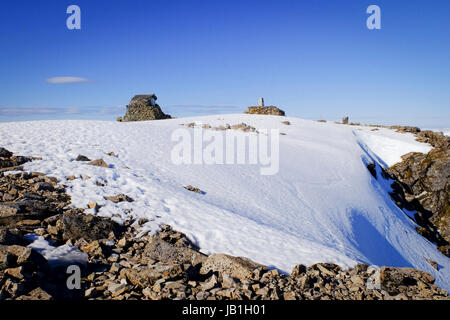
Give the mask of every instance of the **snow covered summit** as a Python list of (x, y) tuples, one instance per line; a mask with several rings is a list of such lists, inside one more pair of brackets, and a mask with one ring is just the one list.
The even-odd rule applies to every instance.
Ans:
[[(432, 147), (415, 141), (413, 135), (397, 133), (383, 128), (373, 132), (370, 127), (322, 123), (289, 117), (249, 115), (212, 116), (129, 123), (94, 121), (47, 121), (4, 123), (0, 125), (0, 139), (2, 146), (18, 154), (44, 158), (24, 165), (26, 170), (42, 172), (56, 177), (66, 184), (74, 206), (85, 208), (91, 203), (96, 202), (101, 208), (95, 214), (121, 220), (131, 217), (149, 219), (142, 231), (155, 231), (160, 224), (168, 224), (185, 233), (206, 253), (218, 252), (247, 257), (257, 262), (290, 272), (293, 266), (300, 263), (308, 265), (318, 262), (333, 262), (347, 268), (359, 262), (382, 266), (412, 267), (432, 273), (440, 287), (450, 289), (450, 260), (436, 250), (435, 246), (415, 231), (416, 224), (393, 203), (387, 193), (389, 186), (385, 181), (374, 179), (366, 168), (366, 164), (376, 161), (382, 166), (390, 166), (401, 160), (400, 156), (411, 151), (428, 152)], [(258, 131), (276, 129), (284, 134), (279, 136), (279, 172), (274, 175), (260, 175), (260, 166), (249, 164), (236, 165), (173, 164), (171, 152), (175, 143), (171, 139), (172, 133), (184, 124), (196, 121), (215, 127), (245, 123)], [(110, 168), (91, 166), (73, 159), (81, 154), (93, 159), (104, 158)], [(126, 194), (136, 201), (115, 203), (104, 199), (115, 194)], [(185, 189), (186, 184), (200, 188), (205, 194), (194, 193)], [(435, 261), (441, 266), (438, 272), (427, 262), (426, 257)], [(91, 177), (87, 179), (65, 180), (71, 175)], [(183, 127), (193, 133), (194, 128)]]

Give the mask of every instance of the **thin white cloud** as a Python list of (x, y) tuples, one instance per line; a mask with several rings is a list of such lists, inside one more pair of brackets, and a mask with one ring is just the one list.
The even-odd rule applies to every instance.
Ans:
[(68, 108), (62, 113), (67, 114), (80, 114), (81, 112), (79, 108)]
[(86, 107), (70, 107), (52, 108), (30, 107), (13, 108), (9, 107), (0, 107), (0, 116), (16, 116), (43, 115), (47, 114), (56, 115), (72, 115), (95, 114), (118, 114), (123, 113), (125, 108), (124, 106), (106, 107), (99, 107), (90, 106)]
[(0, 108), (0, 115), (12, 115), (17, 116), (33, 114), (52, 114), (56, 112), (55, 109), (49, 108)]
[(64, 77), (54, 77), (45, 79), (46, 83), (57, 84), (78, 83), (89, 82), (89, 80), (84, 78), (78, 77), (71, 77), (68, 76)]

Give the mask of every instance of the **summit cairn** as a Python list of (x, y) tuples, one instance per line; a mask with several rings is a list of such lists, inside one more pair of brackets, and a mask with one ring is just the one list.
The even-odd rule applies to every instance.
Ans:
[(268, 115), (285, 116), (285, 112), (277, 107), (275, 106), (265, 106), (264, 103), (264, 98), (261, 97), (258, 101), (258, 106), (252, 106), (248, 107), (246, 111), (243, 113), (250, 114), (257, 114)]
[(258, 102), (258, 106), (260, 107), (264, 107), (264, 98), (261, 97)]
[(116, 120), (125, 122), (132, 121), (146, 121), (151, 120), (168, 119), (172, 116), (164, 114), (160, 107), (156, 102), (157, 98), (155, 94), (150, 94), (148, 95), (135, 95), (131, 100), (127, 108), (126, 115), (122, 118), (120, 117)]

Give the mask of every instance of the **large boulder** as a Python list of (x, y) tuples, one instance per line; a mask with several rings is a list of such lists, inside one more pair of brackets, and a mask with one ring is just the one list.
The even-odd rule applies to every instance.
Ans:
[(0, 147), (0, 158), (9, 158), (13, 156), (13, 153), (9, 151), (2, 147)]
[(252, 106), (247, 108), (247, 110), (243, 113), (250, 114), (255, 114), (268, 115), (285, 116), (285, 112), (277, 107), (273, 106)]
[(48, 268), (48, 264), (46, 259), (41, 255), (35, 251), (30, 248), (17, 245), (0, 245), (0, 270), (21, 266), (25, 267), (27, 271), (36, 271), (38, 268), (43, 270)]
[(1, 147), (0, 148), (0, 169), (8, 169), (5, 171), (11, 170), (15, 170), (15, 167), (17, 167), (23, 164), (32, 160), (31, 158), (20, 156), (14, 156), (13, 153)]
[(75, 210), (70, 210), (63, 214), (63, 215), (56, 223), (58, 231), (61, 233), (63, 240), (74, 240), (83, 239), (87, 241), (93, 241), (103, 239), (108, 239), (112, 232), (116, 237), (120, 236), (123, 231), (123, 227), (110, 219), (82, 213)]
[(137, 95), (132, 98), (129, 105), (127, 106), (127, 110), (125, 116), (120, 120), (126, 122), (131, 121), (146, 121), (150, 120), (167, 119), (172, 117), (164, 113), (156, 102), (157, 98), (153, 93), (149, 95)]
[(147, 245), (144, 251), (145, 256), (152, 259), (165, 263), (185, 264), (189, 263), (195, 266), (196, 265), (206, 260), (206, 256), (199, 252), (187, 247), (178, 247), (166, 241), (159, 239), (155, 237)]
[(229, 275), (236, 278), (241, 279), (247, 278), (248, 279), (252, 279), (253, 273), (256, 269), (262, 269), (267, 270), (267, 267), (254, 262), (247, 258), (241, 257), (237, 257), (224, 254), (213, 254), (207, 258), (205, 262), (203, 262), (200, 272), (202, 274), (207, 274), (211, 271)]

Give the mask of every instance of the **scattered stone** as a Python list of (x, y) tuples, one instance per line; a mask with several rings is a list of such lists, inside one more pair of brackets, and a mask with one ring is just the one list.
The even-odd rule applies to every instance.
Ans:
[(110, 168), (110, 166), (102, 159), (98, 159), (91, 161), (87, 164), (89, 165), (101, 167)]
[(53, 299), (52, 296), (42, 289), (42, 288), (39, 287), (29, 292), (27, 295), (23, 295), (17, 298), (17, 300), (51, 300)]
[(91, 161), (89, 158), (83, 155), (78, 155), (78, 157), (74, 160), (77, 161), (82, 161), (86, 162)]
[(257, 131), (256, 128), (246, 124), (244, 123), (240, 123), (242, 124), (232, 125), (230, 128), (233, 130), (239, 130), (245, 132), (255, 132)]
[(439, 266), (437, 262), (433, 260), (426, 258), (425, 259), (432, 267), (438, 271), (439, 271)]
[(124, 202), (133, 202), (134, 200), (130, 197), (124, 194), (118, 194), (120, 195), (106, 197), (105, 199), (111, 201), (115, 203)]
[(196, 187), (194, 187), (190, 185), (186, 186), (184, 186), (184, 188), (190, 191), (201, 194), (206, 194), (206, 192), (205, 192), (200, 189)]
[(108, 286), (108, 291), (111, 292), (113, 298), (119, 295), (120, 295), (129, 289), (127, 284), (121, 284), (123, 283), (115, 284), (117, 283), (113, 283)]
[(99, 209), (99, 205), (98, 204), (94, 202), (95, 203), (90, 203), (88, 204), (88, 208), (91, 209), (97, 210)]

